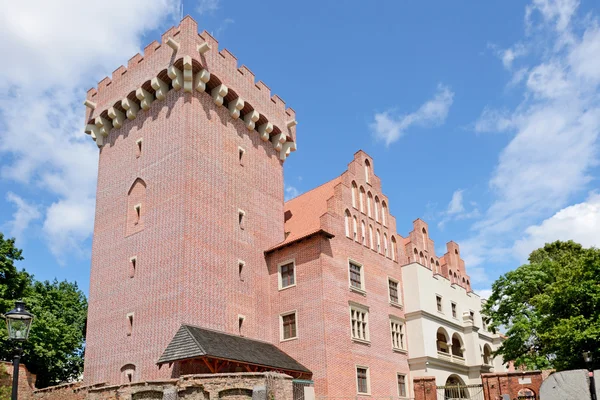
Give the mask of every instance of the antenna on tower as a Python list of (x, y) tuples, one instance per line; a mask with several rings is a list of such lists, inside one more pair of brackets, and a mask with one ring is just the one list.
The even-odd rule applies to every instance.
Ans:
[(183, 0), (181, 1), (180, 14), (180, 20), (184, 19), (183, 18), (184, 6), (184, 2)]

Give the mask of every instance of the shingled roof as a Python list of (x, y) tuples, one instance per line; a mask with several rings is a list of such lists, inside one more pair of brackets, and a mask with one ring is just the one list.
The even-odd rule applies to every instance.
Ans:
[(184, 324), (180, 328), (159, 359), (156, 364), (160, 365), (177, 361), (202, 357), (216, 358), (233, 361), (280, 370), (295, 371), (306, 373), (312, 372), (272, 344), (243, 337), (212, 330)]

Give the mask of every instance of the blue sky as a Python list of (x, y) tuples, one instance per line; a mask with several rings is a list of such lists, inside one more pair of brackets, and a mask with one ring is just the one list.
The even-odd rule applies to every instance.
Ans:
[[(529, 252), (547, 241), (573, 239), (587, 246), (600, 246), (600, 207), (598, 153), (600, 122), (600, 6), (592, 0), (534, 0), (530, 2), (359, 1), (262, 1), (192, 0), (183, 2), (184, 14), (189, 14), (250, 69), (297, 112), (298, 149), (285, 163), (286, 197), (302, 193), (340, 174), (359, 148), (373, 156), (375, 173), (380, 177), (400, 234), (406, 237), (416, 217), (426, 219), (439, 256), (444, 253), (447, 240), (459, 242), (474, 287), (486, 294), (494, 279), (524, 262)], [(83, 132), (84, 92), (111, 72), (180, 19), (180, 3), (176, 0), (83, 2), (60, 0), (50, 4), (41, 0), (7, 4), (0, 20), (4, 61), (0, 67), (0, 231), (17, 238), (26, 260), (18, 264), (42, 279), (75, 279), (87, 293), (93, 223), (97, 148)]]

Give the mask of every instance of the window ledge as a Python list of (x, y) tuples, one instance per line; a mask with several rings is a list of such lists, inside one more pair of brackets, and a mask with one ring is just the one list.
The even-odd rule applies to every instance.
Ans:
[(367, 294), (365, 290), (359, 288), (353, 287), (355, 286), (351, 286), (349, 287), (350, 291), (352, 291), (361, 294), (364, 296)]
[(393, 351), (397, 353), (406, 354), (408, 354), (408, 351), (404, 349), (394, 348), (393, 347)]
[(289, 285), (284, 287), (280, 287), (279, 290), (280, 291), (281, 291), (291, 288), (296, 287), (296, 284), (291, 284), (293, 285)]
[(390, 302), (389, 304), (392, 305), (390, 306), (396, 307), (402, 310), (403, 309), (403, 305), (399, 303), (391, 301)]
[(361, 339), (357, 338), (352, 338), (352, 341), (358, 343), (371, 346), (371, 342), (368, 340)]
[(298, 339), (297, 335), (296, 337), (286, 339), (282, 339), (281, 338), (280, 343), (287, 342), (295, 340), (299, 340)]

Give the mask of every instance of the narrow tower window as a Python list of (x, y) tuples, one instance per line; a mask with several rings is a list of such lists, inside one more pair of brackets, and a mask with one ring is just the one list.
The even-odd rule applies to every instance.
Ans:
[(245, 213), (243, 210), (239, 209), (238, 210), (238, 222), (240, 229), (245, 229)]
[(131, 313), (127, 314), (127, 324), (128, 322), (127, 329), (127, 336), (131, 336), (132, 335), (134, 319), (134, 313)]
[(243, 330), (242, 332), (243, 325), (245, 318), (246, 317), (242, 315), (238, 315), (238, 327), (240, 336), (243, 336)]
[(245, 266), (245, 262), (241, 260), (238, 260), (239, 278), (242, 282), (243, 280), (243, 278), (242, 273)]
[(244, 161), (245, 149), (241, 148), (243, 147), (238, 147), (238, 158), (239, 164), (243, 166), (244, 165)]
[(130, 267), (129, 274), (130, 278), (133, 278), (135, 274), (137, 263), (137, 257), (131, 257), (130, 260)]

